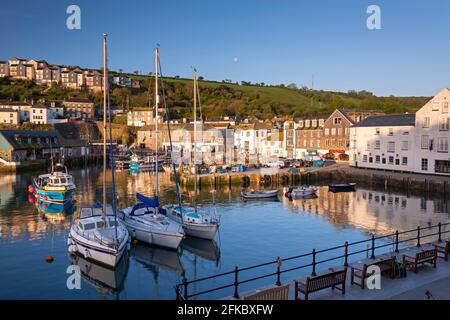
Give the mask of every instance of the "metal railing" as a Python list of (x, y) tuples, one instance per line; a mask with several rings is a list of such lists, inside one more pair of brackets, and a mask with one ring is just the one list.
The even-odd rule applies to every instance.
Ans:
[[(394, 233), (387, 235), (377, 237), (372, 234), (371, 238), (350, 243), (346, 242), (342, 245), (320, 250), (313, 249), (312, 252), (282, 259), (278, 256), (275, 260), (264, 263), (243, 268), (235, 266), (234, 270), (202, 278), (189, 281), (185, 278), (175, 286), (176, 296), (176, 300), (185, 300), (221, 290), (229, 288), (233, 288), (233, 298), (239, 299), (239, 286), (248, 283), (270, 277), (276, 277), (275, 285), (281, 286), (281, 275), (290, 272), (302, 269), (311, 268), (311, 276), (316, 276), (316, 267), (322, 264), (336, 260), (343, 259), (343, 265), (348, 266), (350, 257), (360, 254), (366, 253), (371, 259), (375, 259), (377, 250), (391, 246), (394, 248), (394, 252), (399, 253), (399, 245), (408, 242), (415, 241), (417, 247), (421, 247), (424, 239), (428, 239), (437, 236), (437, 241), (442, 242), (443, 236), (450, 232), (450, 230), (443, 231), (443, 227), (449, 226), (450, 223), (439, 223), (435, 225), (423, 227), (419, 226), (415, 229), (399, 232), (398, 230)], [(192, 284), (202, 283), (209, 280), (213, 280), (227, 276), (233, 278), (233, 281), (213, 288), (191, 293), (188, 291)], [(247, 271), (259, 269), (268, 266), (274, 266), (274, 271), (263, 275), (242, 280), (242, 274)], [(311, 262), (292, 267), (282, 270), (283, 263), (300, 259), (303, 258), (311, 258)], [(337, 250), (343, 250), (343, 254), (318, 260), (318, 256), (328, 252), (336, 251)], [(367, 244), (366, 248), (353, 251), (350, 249)], [(428, 233), (424, 234), (424, 231), (436, 231), (433, 233)], [(408, 235), (414, 233), (414, 237), (406, 237)], [(405, 235), (405, 239), (400, 238)], [(382, 240), (384, 242), (376, 244)]]

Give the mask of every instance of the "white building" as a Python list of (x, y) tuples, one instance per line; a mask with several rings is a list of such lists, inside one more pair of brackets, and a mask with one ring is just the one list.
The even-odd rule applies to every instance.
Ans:
[(414, 169), (414, 142), (415, 114), (402, 114), (400, 115), (395, 115), (373, 116), (353, 125), (350, 129), (350, 165), (358, 167), (412, 172)]
[(11, 101), (0, 101), (0, 109), (11, 109), (19, 112), (19, 122), (25, 122), (30, 120), (30, 112), (32, 105), (32, 104), (27, 102)]
[(261, 157), (262, 155), (261, 163), (271, 163), (275, 161), (278, 161), (280, 157), (284, 157), (285, 153), (284, 144), (284, 134), (281, 130), (280, 132), (276, 132), (269, 134), (266, 138), (262, 140), (262, 150)]
[(251, 158), (257, 157), (262, 154), (263, 140), (265, 140), (269, 134), (273, 129), (272, 125), (265, 123), (258, 123), (248, 123), (240, 124), (234, 127), (234, 145), (237, 156), (241, 158), (245, 158), (246, 162)]
[(449, 129), (450, 125), (450, 115), (449, 111), (450, 93), (449, 89), (445, 88), (419, 110), (416, 114), (415, 143), (415, 147), (414, 151), (411, 155), (415, 160), (415, 172), (444, 175), (450, 174), (450, 162), (449, 145), (450, 133)]
[(66, 119), (56, 119), (57, 116), (52, 109), (44, 105), (41, 105), (37, 104), (39, 105), (35, 105), (31, 108), (30, 115), (30, 122), (36, 124), (49, 124), (64, 123), (69, 121)]

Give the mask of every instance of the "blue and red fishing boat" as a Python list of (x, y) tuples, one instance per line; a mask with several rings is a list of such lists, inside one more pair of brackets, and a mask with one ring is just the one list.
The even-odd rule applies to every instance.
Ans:
[(74, 192), (76, 187), (73, 181), (73, 177), (67, 172), (67, 168), (59, 163), (52, 168), (52, 172), (47, 174), (41, 175), (34, 179), (32, 185), (30, 185), (28, 191), (34, 194), (36, 201), (47, 203), (65, 204), (72, 201)]

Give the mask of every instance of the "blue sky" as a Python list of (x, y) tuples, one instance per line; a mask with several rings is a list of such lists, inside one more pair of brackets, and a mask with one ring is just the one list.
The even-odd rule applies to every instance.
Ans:
[[(97, 67), (101, 66), (101, 41), (103, 32), (108, 32), (110, 69), (137, 70), (147, 73), (153, 69), (153, 51), (156, 44), (160, 43), (161, 57), (164, 74), (191, 77), (192, 66), (196, 66), (201, 76), (213, 80), (231, 79), (237, 81), (295, 84), (311, 86), (311, 78), (314, 73), (315, 88), (340, 91), (368, 89), (378, 95), (433, 95), (450, 84), (450, 18), (450, 1), (444, 0), (344, 0), (340, 1), (326, 0), (307, 1), (297, 0), (199, 0), (129, 1), (2, 0), (0, 8), (0, 60), (15, 56), (45, 59), (51, 63)], [(366, 26), (367, 8), (371, 3), (381, 7), (382, 30), (368, 30)], [(81, 7), (81, 30), (67, 30), (66, 25), (66, 9), (72, 3)]]

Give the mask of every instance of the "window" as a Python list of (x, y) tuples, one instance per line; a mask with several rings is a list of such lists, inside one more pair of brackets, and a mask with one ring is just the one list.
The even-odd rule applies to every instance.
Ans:
[(375, 130), (375, 134), (378, 135), (380, 134), (380, 128), (376, 128)]
[(430, 126), (430, 117), (425, 117), (423, 118), (422, 127), (425, 128), (429, 128)]
[(366, 151), (369, 151), (370, 149), (370, 145), (371, 147), (370, 142), (367, 142), (366, 147)]
[(450, 161), (444, 160), (436, 160), (435, 163), (435, 172), (440, 173), (450, 173)]
[(428, 171), (428, 159), (424, 158), (422, 158), (421, 161), (421, 170), (424, 171)]
[(380, 156), (378, 155), (376, 156), (375, 157), (375, 163), (380, 163)]
[(377, 140), (375, 141), (375, 145), (374, 149), (380, 149), (380, 144), (381, 146), (380, 141), (381, 140)]
[(395, 142), (389, 141), (388, 144), (387, 148), (387, 152), (392, 153), (396, 152), (395, 151)]
[(334, 124), (341, 124), (342, 120), (340, 117), (336, 117), (335, 119), (334, 117)]
[(429, 147), (429, 136), (427, 135), (422, 135), (421, 138), (421, 149), (428, 149)]
[(407, 141), (402, 141), (401, 144), (401, 150), (408, 150), (409, 146), (409, 142)]
[(450, 119), (450, 118), (441, 118), (439, 128), (440, 131), (449, 131)]
[(389, 165), (393, 165), (394, 163), (394, 157), (393, 156), (389, 156), (388, 159), (388, 163)]
[(393, 136), (394, 132), (393, 128), (389, 128), (389, 131), (388, 136)]
[(402, 165), (406, 166), (407, 164), (408, 166), (408, 158), (406, 157), (402, 157)]
[(446, 138), (439, 138), (438, 141), (438, 150), (436, 151), (446, 153), (448, 152), (448, 139)]
[(337, 128), (337, 134), (338, 136), (342, 136), (342, 128)]
[(395, 159), (395, 165), (400, 165), (400, 159), (396, 158), (398, 159)]
[(449, 110), (449, 103), (447, 102), (443, 102), (442, 108), (442, 112), (443, 114), (447, 114)]
[(382, 158), (382, 164), (386, 164), (386, 158)]
[(363, 162), (367, 162), (368, 158), (368, 156), (367, 155), (363, 155)]
[(369, 157), (369, 163), (373, 163), (373, 157)]

